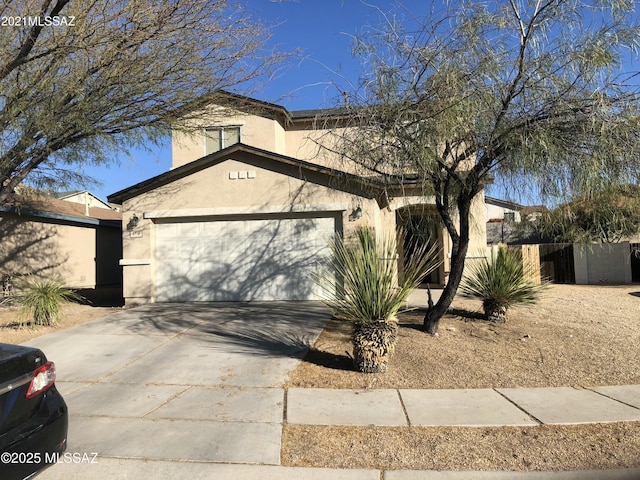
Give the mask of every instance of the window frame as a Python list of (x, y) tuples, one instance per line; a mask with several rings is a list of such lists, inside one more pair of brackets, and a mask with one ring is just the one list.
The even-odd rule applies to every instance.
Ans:
[[(222, 126), (204, 127), (203, 134), (204, 143), (203, 148), (205, 156), (218, 152), (230, 146), (241, 142), (241, 125), (226, 125)], [(210, 151), (206, 151), (210, 140), (209, 132), (218, 132), (219, 137), (218, 142), (218, 149)], [(233, 142), (228, 145), (225, 144), (225, 132), (229, 132), (233, 131), (237, 132), (237, 141)]]

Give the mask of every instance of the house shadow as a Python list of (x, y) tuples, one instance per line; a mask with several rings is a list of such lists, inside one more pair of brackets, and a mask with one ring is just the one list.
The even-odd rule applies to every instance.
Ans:
[[(347, 349), (342, 353), (336, 353), (312, 346), (303, 359), (303, 362), (322, 367), (334, 370), (349, 371), (357, 371), (353, 363), (353, 357)], [(345, 335), (351, 338), (351, 334), (352, 325), (348, 323), (340, 321), (336, 321), (336, 317), (332, 317), (331, 321), (325, 325), (324, 331), (333, 334)], [(348, 348), (352, 348), (350, 342)]]
[(304, 358), (329, 318), (329, 312), (318, 302), (306, 302), (283, 301), (279, 302), (214, 302), (162, 303), (148, 304), (132, 310), (124, 310), (119, 321), (129, 331), (137, 333), (172, 333), (200, 339), (208, 344), (207, 348), (253, 356), (273, 357)]

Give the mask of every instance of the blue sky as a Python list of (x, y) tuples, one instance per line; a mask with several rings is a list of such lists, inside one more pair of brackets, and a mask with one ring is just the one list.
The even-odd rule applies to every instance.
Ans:
[[(250, 13), (272, 25), (273, 37), (268, 47), (287, 52), (301, 49), (300, 55), (292, 61), (268, 85), (251, 95), (258, 99), (279, 104), (290, 110), (312, 109), (334, 106), (341, 89), (335, 84), (343, 85), (349, 91), (349, 84), (356, 85), (362, 69), (357, 60), (351, 56), (352, 37), (363, 32), (367, 25), (378, 25), (381, 20), (380, 10), (386, 12), (398, 8), (394, 0), (244, 0)], [(132, 158), (120, 156), (117, 162), (97, 168), (87, 168), (85, 173), (103, 184), (97, 186), (87, 185), (88, 189), (103, 199), (108, 195), (169, 170), (171, 163), (170, 143), (168, 139), (163, 146), (153, 148), (150, 152), (141, 150), (134, 152)], [(419, 16), (427, 14), (433, 3), (444, 4), (445, 0), (401, 0), (406, 11), (399, 11), (399, 15), (408, 15), (407, 11)], [(504, 192), (492, 191), (492, 195), (505, 196)]]
[[(312, 109), (332, 106), (339, 93), (334, 84), (356, 83), (360, 72), (359, 62), (351, 56), (352, 36), (360, 32), (366, 24), (379, 24), (379, 13), (375, 6), (386, 12), (395, 6), (392, 0), (367, 0), (367, 4), (360, 0), (246, 0), (249, 12), (275, 26), (270, 46), (275, 46), (281, 51), (301, 50), (300, 55), (280, 72), (278, 76), (262, 89), (252, 95), (259, 99), (279, 104), (290, 110)], [(154, 148), (152, 152), (136, 151), (131, 159), (120, 155), (118, 163), (95, 168), (87, 168), (86, 173), (103, 184), (99, 186), (88, 186), (89, 190), (104, 199), (110, 194), (168, 170), (171, 164), (170, 141), (160, 148)], [(415, 11), (430, 7), (430, 0), (405, 0), (404, 5)]]

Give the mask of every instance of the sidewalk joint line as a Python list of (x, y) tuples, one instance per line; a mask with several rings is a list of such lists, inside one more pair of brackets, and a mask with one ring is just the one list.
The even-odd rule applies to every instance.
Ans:
[(183, 336), (186, 332), (195, 328), (204, 322), (201, 321), (194, 325), (186, 328), (181, 331), (174, 334), (170, 336), (152, 348), (141, 354), (116, 370), (112, 370), (96, 380), (100, 382), (107, 378), (108, 378), (125, 369), (135, 363), (149, 354), (159, 349), (167, 344), (172, 341)]
[(288, 423), (287, 418), (288, 398), (288, 388), (284, 387), (286, 388), (283, 388), (283, 415), (282, 422), (283, 426), (287, 424)]
[(513, 405), (528, 416), (533, 420), (539, 424), (544, 425), (545, 423), (527, 411), (514, 401), (504, 394), (499, 391), (495, 388), (491, 389), (494, 391)]
[(410, 427), (412, 426), (406, 407), (399, 389), (396, 389), (397, 394), (407, 423), (407, 426)]
[(156, 406), (141, 416), (141, 418), (145, 418), (152, 413), (176, 399), (189, 390), (193, 388), (193, 385), (190, 385), (185, 388), (177, 393), (173, 395), (160, 404)]
[(595, 393), (606, 398), (614, 401), (621, 404), (628, 406), (637, 410), (640, 410), (640, 408), (634, 405), (630, 404), (601, 392), (591, 389), (596, 387), (581, 387), (588, 391)]

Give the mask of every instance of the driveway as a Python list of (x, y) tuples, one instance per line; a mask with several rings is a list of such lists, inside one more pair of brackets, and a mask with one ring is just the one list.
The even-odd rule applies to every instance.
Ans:
[(284, 402), (283, 384), (331, 315), (321, 304), (305, 302), (275, 302), (242, 304), (152, 304), (116, 313), (89, 323), (34, 339), (27, 344), (42, 349), (56, 364), (58, 376), (57, 384), (69, 406), (70, 416), (68, 452), (77, 455), (68, 464), (56, 465), (39, 477), (44, 479), (93, 477), (109, 465), (136, 478), (146, 478), (155, 467), (139, 459), (159, 461), (158, 465), (192, 462), (279, 465)]

